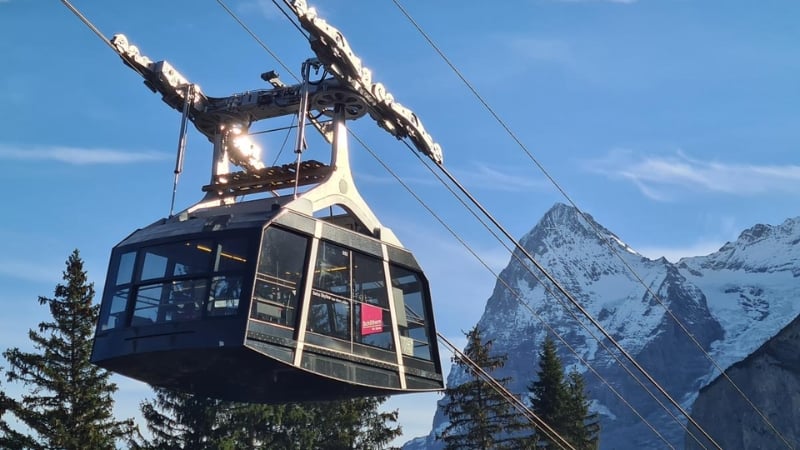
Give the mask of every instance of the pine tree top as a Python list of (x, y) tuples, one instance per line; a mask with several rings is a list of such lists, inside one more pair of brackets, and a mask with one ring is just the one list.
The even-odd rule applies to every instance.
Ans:
[(114, 448), (116, 439), (129, 437), (133, 430), (133, 420), (114, 421), (112, 396), (117, 387), (109, 381), (110, 373), (90, 363), (93, 333), (98, 314), (98, 306), (93, 305), (94, 289), (87, 276), (79, 251), (75, 249), (67, 260), (62, 282), (57, 285), (52, 298), (38, 297), (39, 303), (49, 307), (51, 319), (41, 322), (36, 329), (30, 329), (28, 334), (35, 351), (25, 353), (18, 348), (11, 348), (2, 353), (8, 363), (6, 377), (9, 382), (16, 382), (29, 389), (19, 400), (6, 397), (6, 409), (31, 430), (32, 434), (5, 435), (14, 442), (0, 443), (9, 446), (79, 449), (84, 448)]

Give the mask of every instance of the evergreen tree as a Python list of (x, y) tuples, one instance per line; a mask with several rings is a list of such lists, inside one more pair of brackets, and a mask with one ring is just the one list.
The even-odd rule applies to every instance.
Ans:
[(317, 448), (325, 450), (344, 449), (357, 449), (361, 450), (382, 449), (392, 440), (402, 433), (400, 427), (394, 427), (390, 424), (397, 423), (398, 411), (382, 413), (378, 411), (380, 404), (385, 401), (387, 397), (374, 397), (372, 398), (361, 398), (335, 402), (320, 403), (315, 406), (322, 433)]
[(141, 449), (218, 449), (222, 450), (261, 449), (349, 449), (368, 450), (385, 448), (386, 444), (401, 434), (399, 428), (391, 425), (397, 421), (398, 412), (382, 413), (377, 410), (385, 398), (368, 398), (322, 403), (267, 405), (227, 402), (156, 388), (156, 398), (142, 403), (141, 408), (152, 438), (136, 446)]
[(238, 404), (230, 404), (223, 415), (221, 427), (223, 431), (219, 448), (228, 450), (241, 449), (274, 449), (298, 450), (313, 448), (320, 439), (320, 430), (315, 422), (314, 410), (294, 404), (280, 405)]
[[(590, 413), (584, 391), (585, 387), (582, 376), (574, 371), (570, 373), (567, 380), (564, 375), (563, 365), (557, 354), (555, 344), (551, 338), (547, 337), (544, 342), (539, 357), (539, 364), (538, 379), (529, 385), (533, 412), (562, 437), (578, 450), (585, 450), (596, 449), (598, 444), (599, 423), (596, 415)], [(540, 433), (540, 446), (548, 448), (561, 448), (560, 441), (554, 442), (547, 438), (547, 434)]]
[(6, 449), (19, 448), (35, 448), (36, 444), (33, 439), (11, 428), (2, 417), (13, 408), (14, 400), (6, 395), (4, 392), (0, 392), (0, 448)]
[[(528, 386), (531, 393), (532, 411), (544, 422), (561, 435), (564, 436), (564, 424), (569, 420), (567, 411), (569, 399), (569, 394), (564, 377), (563, 367), (560, 359), (557, 354), (555, 344), (549, 336), (545, 340), (539, 355), (539, 364), (538, 379)], [(546, 434), (541, 434), (541, 439), (545, 446), (549, 446), (553, 443), (546, 438)]]
[(600, 428), (598, 414), (589, 412), (589, 402), (585, 396), (585, 385), (583, 377), (576, 371), (573, 370), (569, 375), (568, 386), (567, 385), (568, 394), (567, 413), (568, 421), (565, 425), (566, 433), (570, 440), (577, 450), (596, 450), (599, 446), (599, 432)]
[(220, 440), (218, 415), (223, 406), (221, 401), (160, 388), (153, 388), (156, 395), (155, 399), (143, 401), (140, 406), (143, 417), (152, 436), (150, 439), (136, 445), (137, 448), (148, 449), (178, 450), (183, 449), (216, 449)]
[(117, 387), (109, 381), (110, 373), (90, 363), (91, 340), (98, 314), (98, 306), (93, 304), (94, 286), (89, 282), (77, 249), (68, 258), (63, 276), (64, 284), (57, 284), (54, 298), (39, 297), (39, 303), (49, 307), (53, 321), (39, 323), (38, 330), (30, 329), (29, 336), (35, 351), (28, 353), (16, 348), (7, 349), (3, 354), (9, 365), (6, 375), (8, 381), (21, 383), (31, 389), (18, 400), (3, 396), (2, 401), (4, 407), (34, 434), (28, 434), (14, 431), (3, 425), (3, 448), (113, 449), (117, 440), (131, 438), (134, 428), (132, 420), (118, 421), (113, 418), (113, 395)]
[[(480, 449), (525, 448), (530, 445), (529, 439), (517, 435), (524, 427), (511, 403), (480, 377), (467, 362), (454, 355), (453, 362), (468, 374), (468, 380), (455, 387), (448, 387), (445, 392), (447, 399), (443, 409), (449, 420), (449, 424), (437, 438), (444, 441), (446, 449)], [(476, 326), (466, 334), (467, 344), (463, 354), (490, 375), (497, 369), (502, 368), (507, 358), (503, 355), (490, 355), (492, 341), (483, 342), (480, 331)], [(504, 386), (508, 383), (509, 377), (495, 380)]]

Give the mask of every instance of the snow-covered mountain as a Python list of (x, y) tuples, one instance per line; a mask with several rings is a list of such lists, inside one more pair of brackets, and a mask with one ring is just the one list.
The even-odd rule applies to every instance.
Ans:
[[(800, 218), (788, 220), (780, 226), (757, 225), (743, 232), (737, 241), (708, 256), (685, 258), (674, 265), (665, 259), (651, 260), (642, 256), (589, 216), (583, 217), (573, 208), (557, 203), (519, 242), (587, 312), (687, 411), (702, 387), (720, 374), (706, 353), (723, 369), (749, 355), (800, 313), (800, 302), (794, 301), (800, 291)], [(601, 448), (627, 449), (683, 447), (685, 419), (674, 409), (577, 309), (574, 305), (558, 293), (535, 267), (517, 252), (502, 272), (478, 325), (488, 339), (494, 340), (494, 352), (508, 354), (508, 364), (496, 375), (512, 377), (511, 390), (520, 394), (535, 376), (538, 367), (537, 354), (545, 335), (554, 329), (575, 352), (557, 340), (565, 366), (583, 372), (594, 410), (601, 414)], [(447, 422), (439, 404), (430, 435), (407, 443), (405, 449), (439, 449), (435, 434)], [(454, 367), (448, 379), (448, 385), (457, 385), (466, 374)], [(593, 369), (589, 371), (581, 359), (589, 363)]]

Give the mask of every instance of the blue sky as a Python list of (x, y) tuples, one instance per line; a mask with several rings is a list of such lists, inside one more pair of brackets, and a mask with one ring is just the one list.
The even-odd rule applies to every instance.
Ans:
[[(800, 190), (800, 65), (798, 55), (800, 3), (784, 0), (529, 0), (503, 3), (407, 0), (402, 4), (579, 206), (645, 256), (676, 258), (710, 253), (754, 223), (776, 224), (798, 215), (797, 195)], [(0, 231), (5, 250), (0, 256), (0, 301), (6, 312), (0, 319), (3, 346), (27, 346), (26, 331), (46, 318), (47, 311), (35, 302), (38, 295), (50, 296), (72, 248), (80, 248), (91, 277), (100, 291), (110, 249), (130, 232), (168, 214), (180, 116), (142, 85), (140, 78), (58, 1), (0, 0), (0, 158), (6, 194)], [(446, 166), (518, 237), (527, 232), (553, 203), (564, 199), (389, 0), (331, 0), (313, 2), (323, 18), (343, 31), (355, 51), (398, 100), (415, 111), (444, 150)], [(107, 36), (122, 32), (153, 60), (166, 59), (211, 97), (267, 87), (258, 74), (275, 68), (288, 83), (294, 79), (214, 1), (73, 1)], [(476, 322), (493, 287), (493, 278), (356, 143), (352, 144), (352, 163), (357, 186), (380, 219), (415, 253), (431, 279), (439, 329), (454, 339)], [(498, 271), (510, 256), (469, 218), (403, 145), (363, 117), (351, 128)], [(307, 43), (269, 0), (230, 0), (225, 3), (297, 74), (302, 61), (313, 55)], [(186, 164), (177, 195), (178, 210), (200, 199), (200, 186), (208, 182), (211, 145), (191, 129)], [(427, 432), (437, 396), (404, 396), (393, 400), (408, 438)], [(119, 409), (131, 416), (148, 388), (120, 378)], [(260, 135), (268, 163), (278, 156), (285, 133)], [(257, 130), (288, 125), (288, 119), (254, 126)], [(326, 148), (309, 149), (309, 157), (326, 160)], [(282, 151), (278, 162), (291, 161), (291, 149)]]

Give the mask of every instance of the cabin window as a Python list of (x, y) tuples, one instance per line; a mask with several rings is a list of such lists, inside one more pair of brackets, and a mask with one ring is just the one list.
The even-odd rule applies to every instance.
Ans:
[(147, 247), (123, 253), (112, 260), (110, 274), (116, 285), (110, 288), (109, 299), (104, 302), (98, 329), (103, 330), (128, 326), (140, 326), (158, 323), (194, 320), (207, 316), (237, 315), (247, 268), (248, 240), (241, 238), (217, 240), (189, 240), (167, 244)]
[(188, 241), (157, 246), (145, 249), (140, 279), (141, 281), (202, 274), (209, 271), (213, 247), (211, 241)]
[(116, 289), (109, 304), (104, 306), (108, 309), (103, 313), (104, 320), (100, 322), (100, 329), (103, 330), (115, 328), (124, 326), (125, 315), (129, 292), (129, 288)]
[(389, 350), (394, 349), (391, 321), (383, 261), (366, 255), (354, 252), (353, 257), (354, 329), (354, 341), (364, 344)]
[[(109, 294), (110, 300), (103, 303), (98, 326), (100, 330), (106, 330), (125, 326), (126, 313), (131, 284), (133, 279), (136, 257), (136, 251), (130, 251), (115, 256), (112, 260), (109, 276), (116, 280), (116, 287), (113, 288), (113, 293)], [(116, 268), (116, 274), (112, 271)]]
[(217, 276), (213, 278), (209, 298), (207, 305), (207, 311), (209, 316), (216, 316), (235, 315), (238, 311), (238, 307), (242, 292), (242, 284), (243, 280), (241, 276), (232, 276)]
[[(373, 256), (365, 254), (325, 241), (321, 241), (315, 266), (308, 320), (308, 331), (350, 341), (354, 343), (386, 350), (394, 350), (391, 316), (383, 261)], [(367, 356), (381, 358), (385, 356), (378, 354), (366, 347), (354, 346), (351, 351)]]
[(135, 265), (136, 251), (132, 251), (122, 254), (120, 257), (116, 281), (116, 286), (132, 283)]
[(308, 321), (308, 331), (324, 334), (344, 340), (350, 340), (351, 334), (351, 251), (345, 248), (325, 241), (320, 241), (314, 273), (313, 286)]
[(297, 316), (296, 312), (300, 294), (300, 287), (305, 269), (307, 257), (308, 238), (279, 228), (269, 227), (263, 232), (262, 249), (257, 272), (253, 300), (250, 313), (252, 318), (294, 328)]
[(431, 338), (428, 325), (430, 316), (429, 301), (426, 297), (423, 281), (419, 274), (392, 264), (390, 268), (393, 298), (400, 337), (401, 350), (404, 355), (432, 361), (431, 348)]

